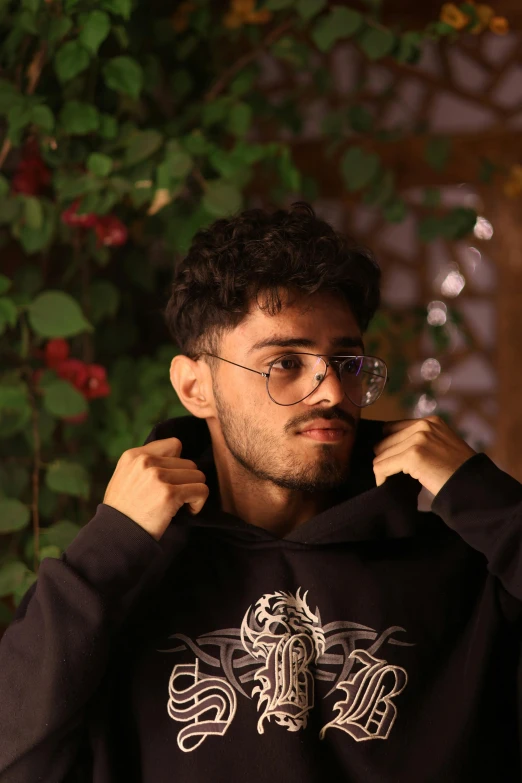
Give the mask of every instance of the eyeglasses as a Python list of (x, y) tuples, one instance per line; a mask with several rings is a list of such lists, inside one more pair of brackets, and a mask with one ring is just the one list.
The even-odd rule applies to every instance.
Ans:
[(272, 401), (283, 406), (293, 405), (305, 399), (316, 390), (325, 377), (329, 366), (334, 368), (347, 398), (358, 407), (366, 407), (376, 402), (383, 392), (387, 379), (387, 366), (383, 360), (372, 356), (329, 356), (327, 362), (321, 355), (306, 353), (298, 353), (286, 354), (270, 362), (268, 372), (261, 372), (230, 361), (210, 353), (202, 353), (193, 358), (197, 359), (203, 355), (211, 356), (256, 373), (266, 378), (267, 393)]

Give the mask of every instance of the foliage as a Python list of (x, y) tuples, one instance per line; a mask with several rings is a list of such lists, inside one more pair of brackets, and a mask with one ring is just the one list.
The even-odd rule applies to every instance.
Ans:
[[(203, 0), (181, 3), (167, 18), (162, 6), (140, 0), (0, 0), (0, 240), (3, 273), (0, 277), (0, 447), (3, 460), (0, 469), (0, 605), (4, 622), (35, 578), (43, 557), (59, 557), (79, 528), (90, 519), (122, 451), (141, 444), (156, 421), (186, 413), (169, 383), (168, 366), (174, 353), (160, 319), (174, 259), (186, 251), (196, 230), (247, 205), (254, 189), (261, 186), (276, 203), (290, 194), (312, 199), (320, 186), (297, 169), (283, 131), (299, 133), (303, 121), (296, 107), (297, 87), (277, 106), (266, 97), (259, 82), (261, 54), (269, 52), (291, 73), (310, 72), (317, 95), (329, 95), (329, 74), (323, 58), (338, 42), (350, 40), (372, 61), (390, 57), (401, 63), (417, 63), (424, 40), (456, 35), (454, 27), (439, 20), (416, 32), (383, 26), (378, 2), (368, 3), (368, 12), (319, 0), (234, 0), (230, 6)], [(325, 121), (325, 137), (344, 148), (341, 168), (348, 193), (379, 209), (390, 222), (403, 220), (408, 210), (395, 186), (395, 174), (366, 143), (381, 138), (372, 113), (356, 92)], [(462, 236), (473, 226), (474, 214), (466, 210), (443, 212), (436, 201), (422, 228), (424, 238)], [(427, 139), (426, 157), (433, 167), (443, 168), (450, 152), (448, 139)]]

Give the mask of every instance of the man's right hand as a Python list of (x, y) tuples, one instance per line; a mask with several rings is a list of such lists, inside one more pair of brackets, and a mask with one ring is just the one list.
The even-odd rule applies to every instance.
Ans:
[(172, 518), (186, 502), (192, 514), (199, 513), (208, 498), (209, 492), (204, 473), (199, 470), (193, 461), (180, 458), (182, 447), (181, 441), (177, 438), (171, 437), (150, 442), (143, 446), (127, 450), (121, 455), (106, 490), (103, 502), (111, 506), (132, 519), (159, 541), (169, 525)]

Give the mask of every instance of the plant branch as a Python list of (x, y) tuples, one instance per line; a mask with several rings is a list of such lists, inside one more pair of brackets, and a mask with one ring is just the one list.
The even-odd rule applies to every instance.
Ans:
[[(33, 94), (40, 79), (45, 61), (47, 51), (47, 47), (44, 42), (35, 54), (28, 67), (26, 74), (28, 81), (27, 89), (25, 94), (29, 96)], [(12, 143), (9, 138), (5, 138), (0, 151), (0, 169), (2, 168), (11, 149)]]
[(271, 45), (292, 27), (293, 23), (293, 19), (289, 18), (273, 29), (261, 42), (258, 46), (243, 55), (231, 66), (227, 69), (223, 73), (206, 94), (204, 98), (204, 102), (209, 102), (215, 99), (225, 88), (234, 76), (263, 53), (265, 49)]

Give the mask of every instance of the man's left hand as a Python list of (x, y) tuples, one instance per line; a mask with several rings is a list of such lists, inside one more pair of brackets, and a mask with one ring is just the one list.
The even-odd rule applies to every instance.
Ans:
[(436, 495), (447, 481), (465, 461), (477, 453), (463, 440), (438, 416), (431, 416), (421, 419), (400, 420), (386, 423), (382, 431), (387, 436), (374, 447), (376, 457), (372, 462), (377, 486), (383, 484), (387, 477), (400, 472), (408, 474), (419, 481), (431, 494)]

